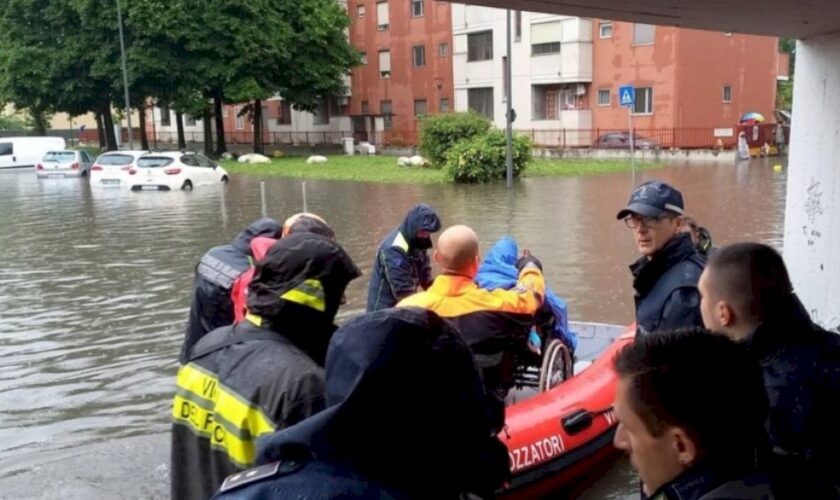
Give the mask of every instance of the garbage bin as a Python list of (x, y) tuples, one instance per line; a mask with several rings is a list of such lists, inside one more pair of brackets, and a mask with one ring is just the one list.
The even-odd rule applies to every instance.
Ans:
[(343, 137), (342, 139), (343, 147), (345, 154), (349, 155), (353, 155), (354, 153), (354, 141), (353, 137)]

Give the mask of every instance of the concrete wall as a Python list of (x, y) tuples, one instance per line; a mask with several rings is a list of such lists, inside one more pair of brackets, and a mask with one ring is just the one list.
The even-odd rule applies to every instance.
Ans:
[(794, 98), (785, 219), (784, 254), (796, 291), (815, 320), (824, 326), (840, 331), (840, 215), (840, 143), (837, 139), (840, 132), (840, 33), (802, 41), (797, 44), (797, 67), (794, 88)]
[[(682, 29), (679, 33), (675, 121), (676, 127), (715, 127), (736, 125), (743, 114), (749, 112), (760, 112), (770, 121), (774, 121), (773, 112), (775, 105), (777, 76), (778, 38), (749, 35), (732, 35), (716, 32)], [(723, 89), (724, 85), (731, 86), (731, 103), (723, 103)]]
[[(669, 128), (674, 126), (675, 121), (673, 103), (676, 95), (678, 28), (656, 26), (654, 45), (633, 45), (633, 23), (613, 22), (612, 38), (600, 38), (599, 24), (610, 21), (593, 20), (594, 54), (594, 74), (591, 93), (592, 97), (593, 121), (594, 126), (602, 129), (613, 128), (626, 130), (628, 126), (627, 110), (620, 107), (617, 96), (618, 88), (626, 84), (632, 84), (638, 87), (653, 87), (653, 114), (634, 116), (634, 128)], [(609, 89), (612, 101), (609, 106), (597, 106), (597, 93), (599, 89)]]
[[(427, 100), (427, 114), (439, 112), (441, 98), (449, 99), (450, 110), (453, 109), (452, 40), (451, 7), (449, 3), (424, 0), (424, 17), (411, 17), (411, 4), (409, 0), (389, 1), (389, 29), (379, 32), (377, 25), (377, 8), (375, 0), (359, 0), (349, 5), (350, 23), (350, 41), (353, 46), (367, 55), (368, 64), (352, 69), (352, 96), (350, 108), (351, 114), (362, 114), (362, 101), (367, 101), (369, 114), (381, 114), (380, 101), (391, 100), (392, 106), (394, 131), (415, 130), (414, 101), (422, 99)], [(379, 60), (379, 50), (390, 49), (391, 75), (387, 80), (380, 77)], [(412, 64), (412, 47), (425, 45), (425, 66), (416, 68)], [(442, 57), (438, 53), (441, 42), (449, 45), (449, 54)], [(358, 17), (357, 5), (365, 5), (365, 17)]]

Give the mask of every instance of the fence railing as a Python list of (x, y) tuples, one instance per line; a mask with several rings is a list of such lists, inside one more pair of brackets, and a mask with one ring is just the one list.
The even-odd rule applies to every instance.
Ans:
[[(721, 147), (729, 149), (736, 147), (739, 133), (743, 132), (750, 147), (759, 147), (765, 143), (775, 145), (779, 137), (787, 142), (789, 127), (773, 123), (753, 125), (745, 125), (721, 128), (705, 127), (683, 128), (637, 128), (633, 130), (634, 145), (640, 149), (712, 149)], [(419, 145), (419, 130), (388, 130), (370, 133), (342, 131), (299, 131), (293, 132), (269, 131), (263, 132), (263, 145), (268, 146), (301, 146), (305, 147), (340, 146), (344, 138), (353, 137), (356, 144), (366, 141), (381, 147), (407, 147)], [(565, 149), (574, 148), (629, 149), (629, 129), (592, 128), (588, 129), (518, 129), (515, 133), (529, 137), (535, 147)], [(150, 146), (172, 146), (178, 143), (177, 133), (173, 131), (149, 131), (148, 136)], [(253, 131), (225, 131), (225, 141), (232, 145), (248, 145), (253, 143)], [(186, 144), (204, 143), (203, 132), (184, 132)], [(96, 140), (96, 130), (85, 130), (81, 140)], [(139, 133), (135, 132), (135, 140), (139, 141)], [(777, 127), (782, 127), (781, 135), (777, 131)]]

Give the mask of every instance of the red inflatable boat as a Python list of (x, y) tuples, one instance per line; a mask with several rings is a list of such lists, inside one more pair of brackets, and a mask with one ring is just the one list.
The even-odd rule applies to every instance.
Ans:
[(633, 340), (635, 328), (593, 323), (572, 323), (572, 328), (578, 333), (579, 341), (574, 375), (564, 381), (555, 376), (554, 383), (546, 382), (546, 377), (551, 378), (551, 360), (554, 356), (552, 345), (547, 346), (539, 391), (517, 391), (513, 396), (516, 401), (506, 409), (506, 430), (499, 435), (508, 447), (512, 479), (508, 488), (500, 493), (503, 497), (530, 498), (556, 495), (567, 491), (616, 454), (612, 441), (617, 423), (612, 408), (617, 380), (612, 364), (615, 353)]

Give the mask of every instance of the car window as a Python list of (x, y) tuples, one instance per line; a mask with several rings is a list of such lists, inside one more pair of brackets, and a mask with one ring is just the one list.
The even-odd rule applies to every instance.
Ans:
[(195, 155), (183, 155), (180, 159), (181, 163), (188, 166), (198, 166), (198, 163), (195, 158)]
[(103, 165), (122, 166), (131, 164), (134, 158), (132, 156), (123, 154), (107, 154), (99, 157), (96, 164)]
[(202, 167), (212, 168), (213, 166), (213, 162), (208, 158), (202, 155), (198, 154), (194, 156), (197, 160), (199, 166)]
[(76, 153), (73, 151), (55, 151), (51, 152), (47, 152), (43, 158), (43, 161), (48, 162), (58, 162), (56, 163), (71, 162), (76, 159)]
[(82, 157), (84, 163), (91, 163), (92, 161), (90, 157), (87, 152), (82, 151), (81, 153)]
[(4, 142), (6, 143), (0, 143), (0, 156), (8, 155), (12, 155), (13, 153), (13, 143), (9, 142)]
[(142, 157), (137, 160), (137, 166), (145, 168), (155, 168), (164, 167), (172, 163), (174, 159), (167, 157), (150, 156), (148, 157)]

